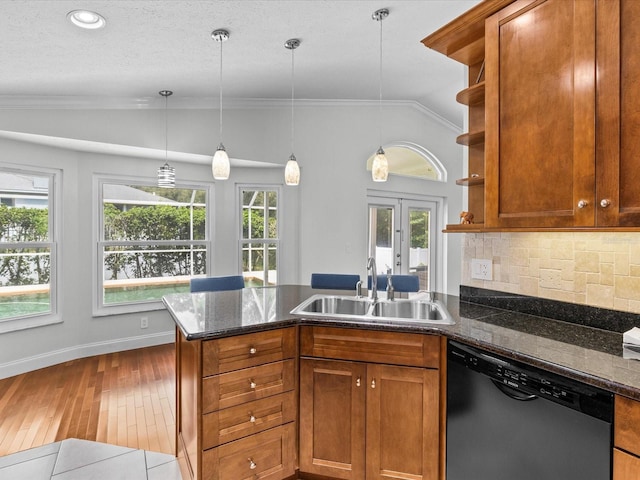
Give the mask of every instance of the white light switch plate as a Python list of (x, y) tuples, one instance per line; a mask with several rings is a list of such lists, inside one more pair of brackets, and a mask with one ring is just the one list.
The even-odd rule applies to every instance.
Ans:
[(492, 280), (492, 261), (483, 259), (471, 259), (471, 279)]

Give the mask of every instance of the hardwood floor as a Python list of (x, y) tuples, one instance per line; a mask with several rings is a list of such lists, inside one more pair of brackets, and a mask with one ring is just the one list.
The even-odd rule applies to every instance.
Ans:
[(175, 454), (175, 348), (173, 344), (163, 345), (79, 359), (28, 373), (0, 380), (0, 457), (9, 454), (68, 438), (76, 438), (171, 454)]

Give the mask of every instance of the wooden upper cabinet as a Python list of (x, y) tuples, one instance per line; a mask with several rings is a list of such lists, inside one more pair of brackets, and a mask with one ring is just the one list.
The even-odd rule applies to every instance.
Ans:
[(640, 227), (640, 183), (635, 180), (640, 163), (637, 153), (640, 149), (640, 55), (636, 54), (640, 46), (640, 3), (636, 0), (519, 0), (487, 19), (485, 27), (486, 71), (485, 101), (486, 117), (485, 148), (485, 225), (489, 228), (507, 229), (518, 228)]
[(597, 26), (597, 69), (598, 73), (597, 96), (598, 121), (596, 128), (597, 152), (596, 216), (598, 226), (640, 226), (640, 183), (636, 180), (640, 167), (640, 94), (640, 56), (637, 52), (640, 47), (640, 3), (636, 0), (599, 0), (597, 6), (598, 11)]
[(596, 6), (594, 0), (519, 0), (486, 20), (486, 76), (485, 97), (486, 119), (485, 162), (486, 226), (502, 228), (521, 227), (569, 227), (594, 225), (595, 143), (595, 43)]

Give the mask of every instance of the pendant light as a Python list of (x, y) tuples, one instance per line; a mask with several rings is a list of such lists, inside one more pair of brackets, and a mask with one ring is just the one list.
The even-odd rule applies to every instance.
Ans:
[(387, 181), (389, 171), (388, 162), (384, 151), (382, 147), (382, 44), (382, 22), (389, 14), (389, 9), (379, 9), (372, 14), (372, 18), (380, 23), (380, 51), (379, 74), (379, 135), (380, 145), (373, 160), (372, 167), (372, 179), (376, 182), (383, 182)]
[(165, 98), (165, 164), (159, 168), (157, 172), (158, 182), (158, 187), (167, 188), (175, 188), (175, 168), (170, 166), (168, 163), (168, 115), (167, 111), (168, 105), (168, 97), (174, 93), (168, 90), (163, 90), (158, 93)]
[(299, 184), (300, 178), (300, 168), (293, 152), (294, 150), (294, 50), (299, 47), (301, 43), (299, 39), (290, 39), (285, 42), (284, 46), (291, 51), (291, 130), (291, 154), (285, 168), (285, 184), (294, 186)]
[(220, 101), (219, 107), (220, 119), (219, 123), (220, 133), (220, 142), (212, 160), (212, 171), (214, 179), (219, 180), (225, 180), (229, 178), (230, 170), (230, 161), (222, 141), (223, 121), (222, 92), (222, 43), (229, 39), (229, 31), (222, 29), (217, 29), (212, 32), (212, 38), (220, 44), (219, 95)]

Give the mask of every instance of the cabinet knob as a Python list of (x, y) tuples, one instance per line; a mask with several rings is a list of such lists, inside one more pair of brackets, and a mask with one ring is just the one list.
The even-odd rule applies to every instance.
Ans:
[(249, 352), (250, 355), (255, 355), (257, 353), (257, 349), (254, 347), (250, 347)]
[(603, 208), (610, 206), (611, 202), (609, 199), (602, 199), (600, 202), (600, 206)]
[(257, 464), (250, 458), (248, 458), (249, 466), (249, 468), (253, 470), (257, 468)]
[(250, 388), (252, 389), (256, 389), (257, 385), (255, 381), (254, 380), (250, 380)]
[(577, 205), (578, 207), (578, 208), (582, 209), (588, 206), (588, 201), (584, 200), (580, 200)]
[(255, 423), (256, 421), (256, 417), (252, 414), (250, 414), (250, 416), (249, 420), (251, 423)]
[(359, 387), (361, 386), (361, 378), (359, 377), (357, 377), (356, 382), (356, 386)]
[(375, 377), (373, 380), (372, 378), (371, 384), (371, 388), (374, 389), (376, 388), (376, 382)]

